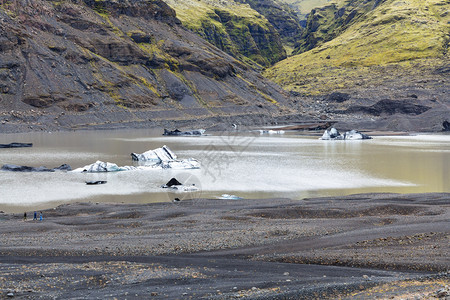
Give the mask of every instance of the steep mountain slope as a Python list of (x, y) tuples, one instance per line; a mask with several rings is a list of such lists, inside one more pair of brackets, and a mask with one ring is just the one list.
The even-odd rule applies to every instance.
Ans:
[(165, 0), (176, 12), (178, 17), (186, 27), (197, 33), (202, 37), (222, 50), (243, 61), (251, 63), (255, 62), (262, 66), (268, 66), (285, 58), (286, 56), (279, 33), (267, 19), (248, 5), (232, 0), (221, 1), (205, 0)]
[[(340, 6), (335, 3), (313, 10), (309, 20), (308, 32), (304, 36), (315, 36), (314, 40), (307, 48), (317, 46), (312, 50), (290, 58), (278, 64), (266, 72), (269, 77), (291, 90), (302, 91), (312, 94), (323, 92), (338, 88), (350, 87), (359, 84), (364, 84), (364, 78), (371, 78), (370, 74), (379, 74), (390, 68), (394, 73), (409, 75), (417, 72), (423, 75), (423, 69), (429, 69), (428, 73), (448, 62), (449, 24), (450, 19), (449, 4), (447, 0), (389, 0), (382, 2), (378, 0), (360, 1), (360, 5), (356, 5), (355, 1), (342, 1)], [(337, 36), (327, 43), (319, 43), (333, 37)], [(359, 79), (349, 80), (353, 76), (363, 76)], [(395, 75), (390, 71), (384, 75)], [(341, 6), (346, 3), (350, 5)]]
[(199, 119), (221, 115), (258, 114), (272, 115), (287, 111), (285, 105), (289, 105), (284, 92), (247, 67), (182, 27), (173, 10), (162, 1), (127, 0), (121, 1), (99, 0), (69, 1), (20, 0), (12, 2), (1, 2), (0, 12), (0, 130), (24, 130), (23, 124), (32, 128), (78, 128), (93, 125), (128, 122), (143, 122), (165, 120)]
[[(265, 75), (289, 90), (305, 95), (326, 95), (336, 91), (340, 91), (348, 94), (339, 105), (331, 103), (336, 111), (344, 109), (350, 105), (375, 105), (377, 101), (386, 99), (407, 101), (407, 102), (441, 109), (441, 120), (445, 114), (450, 115), (449, 106), (449, 73), (450, 69), (448, 47), (450, 35), (450, 2), (446, 0), (341, 0), (313, 10), (309, 18), (302, 45), (298, 51), (310, 50), (282, 61), (266, 71)], [(367, 112), (371, 110), (362, 108)], [(329, 112), (334, 110), (329, 107)]]
[(315, 8), (323, 5), (331, 1), (329, 0), (279, 0), (281, 1), (288, 4), (289, 5), (296, 11), (300, 19), (302, 20), (306, 19), (306, 17), (311, 11), (311, 10)]
[(302, 30), (299, 19), (294, 10), (282, 1), (278, 0), (237, 0), (243, 3), (248, 3), (251, 7), (262, 15), (266, 17), (269, 22), (273, 25), (281, 37), (283, 44), (289, 55), (292, 53), (292, 49), (301, 36)]
[[(323, 6), (312, 9), (308, 17), (306, 25), (306, 29), (296, 46), (295, 52), (296, 54), (304, 52), (333, 39), (343, 33), (349, 27), (360, 22), (365, 22), (368, 13), (376, 10), (382, 1), (378, 0), (359, 1), (343, 0), (339, 0)], [(394, 19), (386, 21), (390, 23), (396, 22), (404, 17), (394, 17)], [(394, 15), (397, 13), (394, 9), (390, 14)], [(382, 25), (374, 23), (376, 24), (371, 24), (372, 27)], [(355, 28), (354, 30), (359, 30), (359, 28)]]

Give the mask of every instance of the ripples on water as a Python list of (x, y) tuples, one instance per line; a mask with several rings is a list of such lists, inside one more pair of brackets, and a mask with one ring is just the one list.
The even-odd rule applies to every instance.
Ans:
[[(369, 192), (450, 192), (450, 135), (433, 135), (376, 137), (372, 140), (358, 141), (322, 141), (314, 137), (308, 137), (291, 134), (269, 136), (250, 133), (212, 135), (199, 137), (161, 137), (159, 131), (135, 130), (131, 131), (94, 131), (82, 132), (6, 135), (0, 135), (0, 143), (21, 142), (34, 142), (33, 148), (0, 149), (0, 164), (10, 163), (21, 165), (55, 167), (65, 163), (77, 168), (99, 160), (113, 162), (119, 165), (132, 165), (130, 152), (141, 153), (167, 144), (181, 158), (195, 158), (202, 162), (202, 170), (158, 170), (123, 172), (102, 174), (50, 173), (24, 173), (0, 172), (0, 209), (14, 211), (47, 207), (70, 201), (144, 202), (169, 201), (172, 196), (159, 188), (172, 177), (188, 179), (202, 189), (200, 196), (214, 198), (226, 193), (248, 198), (273, 197), (287, 197), (298, 199), (306, 197)], [(96, 186), (86, 186), (84, 181), (107, 180), (108, 184)]]

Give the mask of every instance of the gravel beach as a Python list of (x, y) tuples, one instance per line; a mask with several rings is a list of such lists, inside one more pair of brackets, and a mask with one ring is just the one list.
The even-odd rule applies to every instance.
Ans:
[(171, 299), (186, 298), (233, 299), (237, 298), (268, 299), (337, 298), (366, 299), (369, 294), (379, 298), (412, 297), (444, 298), (450, 296), (448, 271), (450, 264), (449, 247), (450, 194), (361, 194), (348, 196), (297, 200), (283, 199), (243, 199), (237, 200), (195, 199), (172, 203), (133, 204), (73, 203), (43, 211), (44, 221), (24, 220), (22, 214), (0, 214), (0, 297), (15, 297), (21, 299), (133, 299), (152, 298)]

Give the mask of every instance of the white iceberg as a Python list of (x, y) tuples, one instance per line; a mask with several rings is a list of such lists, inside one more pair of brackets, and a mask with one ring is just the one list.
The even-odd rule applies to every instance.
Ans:
[(356, 140), (371, 139), (371, 137), (367, 135), (355, 130), (352, 130), (345, 133), (345, 140)]
[(113, 163), (100, 161), (96, 161), (95, 163), (79, 168), (73, 170), (72, 172), (79, 172), (77, 173), (85, 172), (89, 173), (106, 172), (112, 172), (125, 171), (136, 170), (141, 169), (141, 167), (129, 166), (117, 166), (119, 165)]
[(341, 134), (339, 132), (336, 128), (333, 127), (333, 128), (326, 130), (325, 131), (323, 135), (320, 139), (323, 140), (343, 140), (344, 138), (345, 137)]
[(165, 145), (163, 147), (152, 150), (150, 150), (141, 154), (133, 153), (131, 153), (132, 159), (134, 161), (152, 162), (157, 163), (168, 161), (176, 160), (177, 156)]
[(226, 194), (222, 194), (218, 199), (225, 200), (237, 200), (244, 199), (240, 197), (235, 195)]
[(200, 169), (200, 163), (195, 159), (191, 158), (183, 160), (177, 160), (177, 156), (166, 146), (148, 151), (141, 154), (132, 153), (131, 156), (134, 161), (138, 161), (143, 163), (143, 165), (135, 166), (119, 166), (116, 164), (108, 162), (98, 161), (92, 164), (73, 170), (73, 172), (86, 172), (90, 173), (103, 172), (112, 172), (136, 170), (165, 169)]
[(123, 171), (134, 170), (138, 168), (133, 166), (128, 166), (120, 167), (116, 164), (108, 162), (96, 161), (95, 163), (88, 165), (85, 166), (81, 168), (77, 168), (71, 172), (87, 172), (91, 173), (102, 172), (112, 172)]
[[(198, 160), (191, 158), (183, 160), (162, 161), (160, 164), (155, 165), (162, 168), (163, 169), (198, 169), (200, 168), (200, 164)], [(145, 167), (147, 166), (142, 166)]]
[(338, 130), (333, 127), (333, 128), (326, 130), (325, 131), (323, 135), (320, 139), (323, 140), (357, 140), (372, 139), (371, 137), (356, 130), (347, 131), (346, 133), (342, 134), (340, 134)]
[(275, 134), (279, 134), (281, 135), (285, 133), (285, 131), (283, 130), (258, 130), (261, 135), (266, 134), (272, 135)]

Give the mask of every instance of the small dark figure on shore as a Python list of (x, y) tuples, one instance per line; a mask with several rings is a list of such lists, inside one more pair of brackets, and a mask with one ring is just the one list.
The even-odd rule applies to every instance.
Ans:
[(24, 215), (23, 218), (25, 222), (27, 219), (27, 214), (28, 213), (24, 212)]
[(37, 220), (37, 213), (38, 212), (34, 211), (34, 215), (33, 220)]
[(39, 215), (39, 220), (42, 221), (43, 221), (43, 215), (41, 211)]

